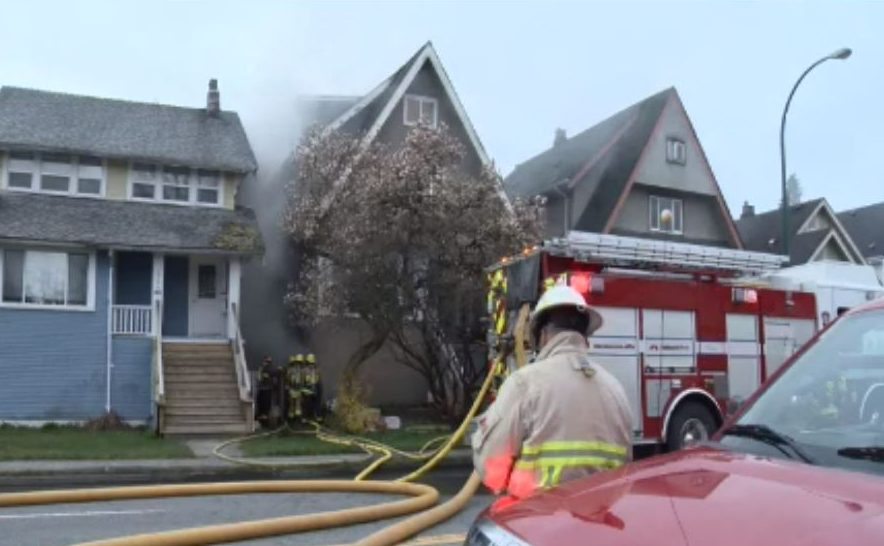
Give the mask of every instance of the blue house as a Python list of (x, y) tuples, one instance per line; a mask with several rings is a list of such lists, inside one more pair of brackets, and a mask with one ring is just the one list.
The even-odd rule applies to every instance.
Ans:
[(263, 251), (260, 234), (253, 212), (235, 205), (239, 188), (254, 179), (257, 163), (237, 113), (221, 110), (216, 80), (211, 80), (205, 108), (187, 108), (90, 97), (10, 87), (0, 89), (0, 391), (0, 422), (35, 424), (50, 422), (80, 422), (114, 411), (131, 423), (148, 423), (169, 434), (244, 432), (252, 429), (252, 397), (239, 327), (240, 278), (243, 262)]

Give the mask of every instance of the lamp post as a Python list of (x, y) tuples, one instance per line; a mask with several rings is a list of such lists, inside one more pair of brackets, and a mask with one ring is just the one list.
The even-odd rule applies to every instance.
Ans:
[(782, 197), (781, 208), (782, 230), (782, 242), (781, 246), (784, 255), (790, 256), (789, 243), (789, 209), (787, 197), (787, 190), (785, 146), (784, 136), (787, 114), (793, 97), (797, 89), (806, 76), (815, 68), (826, 61), (835, 59), (840, 60), (846, 60), (852, 53), (851, 49), (847, 48), (842, 48), (818, 60), (811, 65), (803, 72), (794, 85), (789, 95), (784, 108), (781, 121), (780, 136), (781, 172), (781, 185)]

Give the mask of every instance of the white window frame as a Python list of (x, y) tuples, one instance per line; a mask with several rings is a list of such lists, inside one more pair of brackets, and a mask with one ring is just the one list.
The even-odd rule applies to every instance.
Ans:
[[(414, 126), (418, 125), (423, 117), (423, 112), (425, 105), (432, 105), (433, 109), (433, 117), (432, 121), (428, 126), (435, 129), (438, 125), (438, 100), (434, 98), (420, 95), (406, 94), (403, 99), (403, 123), (407, 126)], [(418, 121), (409, 121), (407, 114), (408, 109), (406, 104), (410, 101), (416, 101), (418, 109)]]
[(686, 165), (687, 159), (687, 147), (685, 141), (675, 136), (669, 136), (666, 140), (666, 160), (668, 163), (680, 165)]
[[(168, 200), (163, 198), (163, 189), (164, 183), (162, 175), (164, 165), (141, 161), (130, 161), (128, 165), (127, 182), (127, 199), (132, 201), (158, 203), (181, 206), (217, 208), (225, 208), (225, 199), (226, 177), (225, 172), (217, 169), (201, 169), (189, 167), (188, 186), (188, 201)], [(134, 167), (136, 163), (154, 167), (156, 174), (154, 185), (154, 198), (138, 197), (134, 195), (134, 185), (140, 182), (136, 180)], [(198, 174), (200, 170), (218, 172), (218, 199), (216, 203), (209, 203), (198, 201), (198, 192), (200, 188)], [(167, 167), (175, 167), (170, 165), (165, 165)]]
[[(679, 198), (665, 197), (654, 195), (649, 195), (649, 231), (677, 235), (684, 235), (684, 204), (683, 200)], [(661, 226), (660, 221), (660, 213), (668, 207), (673, 214), (672, 229), (666, 229)], [(676, 202), (678, 205), (678, 214), (676, 214)], [(678, 230), (674, 227), (678, 225)]]
[(59, 195), (80, 198), (105, 199), (107, 189), (107, 159), (99, 158), (101, 163), (100, 190), (98, 194), (88, 193), (81, 193), (77, 191), (79, 177), (80, 155), (74, 154), (67, 154), (59, 152), (60, 155), (70, 155), (72, 172), (69, 177), (70, 183), (67, 191), (44, 190), (40, 188), (41, 178), (44, 173), (42, 153), (22, 151), (20, 153), (28, 153), (33, 155), (34, 170), (32, 172), (31, 188), (12, 187), (9, 182), (10, 172), (10, 165), (12, 160), (11, 151), (6, 151), (3, 155), (3, 163), (2, 184), (4, 189), (11, 191), (52, 195)]
[[(75, 248), (43, 247), (0, 246), (0, 308), (28, 310), (41, 310), (85, 312), (95, 312), (96, 294), (96, 251)], [(71, 305), (67, 303), (61, 305), (29, 303), (23, 302), (9, 302), (3, 301), (3, 283), (5, 250), (16, 250), (26, 252), (46, 252), (70, 254), (84, 254), (88, 255), (87, 278), (87, 300), (85, 305)], [(66, 284), (66, 293), (68, 288)]]

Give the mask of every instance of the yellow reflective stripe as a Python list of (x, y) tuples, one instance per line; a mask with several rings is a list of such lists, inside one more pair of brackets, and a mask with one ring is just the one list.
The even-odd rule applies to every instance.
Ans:
[(562, 474), (565, 466), (560, 464), (558, 464), (552, 467), (552, 476), (549, 485), (556, 486), (560, 483)]
[(601, 442), (569, 441), (553, 441), (534, 446), (523, 446), (522, 450), (522, 454), (527, 455), (540, 455), (538, 454), (560, 451), (589, 451), (607, 453), (614, 455), (626, 457), (627, 453), (627, 449), (622, 446)]
[(543, 458), (531, 461), (517, 461), (515, 468), (519, 470), (526, 470), (531, 471), (540, 468), (554, 467), (569, 468), (583, 468), (587, 467), (601, 469), (613, 469), (618, 468), (624, 464), (622, 461), (600, 457), (574, 457), (572, 458)]

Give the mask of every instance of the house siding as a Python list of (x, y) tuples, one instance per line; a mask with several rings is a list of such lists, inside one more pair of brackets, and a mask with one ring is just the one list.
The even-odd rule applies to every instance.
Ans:
[(131, 421), (148, 421), (151, 416), (151, 366), (153, 354), (153, 339), (144, 337), (125, 337), (117, 336), (113, 339), (112, 396), (112, 408), (126, 420)]
[(733, 246), (729, 241), (725, 220), (720, 214), (715, 198), (711, 196), (683, 193), (635, 185), (628, 196), (612, 232), (623, 234), (645, 236), (654, 232), (650, 232), (650, 214), (649, 203), (651, 195), (681, 199), (683, 203), (683, 234), (668, 236), (674, 240), (685, 240), (720, 246)]
[(96, 277), (95, 310), (87, 312), (0, 308), (0, 330), (3, 334), (3, 341), (0, 345), (0, 420), (80, 420), (92, 418), (104, 413), (106, 396), (107, 302), (109, 261), (106, 253), (101, 252), (97, 254)]
[[(437, 120), (440, 125), (444, 123), (449, 129), (454, 137), (464, 144), (465, 154), (462, 165), (466, 172), (479, 173), (482, 166), (481, 160), (471, 145), (465, 128), (459, 118), (453, 105), (445, 93), (441, 81), (433, 70), (431, 64), (426, 63), (418, 72), (405, 93), (430, 97), (438, 100), (438, 113)], [(404, 125), (404, 95), (394, 108), (378, 135), (378, 140), (395, 146), (402, 145), (411, 127)]]
[(234, 209), (235, 207), (237, 193), (243, 178), (242, 176), (231, 173), (223, 173), (223, 207), (229, 209)]
[(116, 200), (126, 200), (128, 197), (128, 162), (117, 160), (107, 160), (106, 167), (106, 174), (107, 178), (106, 183), (106, 198)]

